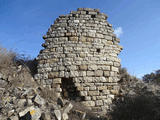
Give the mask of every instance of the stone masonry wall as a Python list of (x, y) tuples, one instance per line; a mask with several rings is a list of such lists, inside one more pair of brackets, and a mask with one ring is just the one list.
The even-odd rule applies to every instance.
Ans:
[(118, 38), (113, 33), (112, 25), (106, 21), (107, 17), (104, 13), (100, 13), (98, 9), (82, 8), (78, 8), (77, 11), (72, 11), (67, 15), (62, 15), (57, 18), (54, 23), (49, 29), (47, 33), (48, 34), (43, 37), (46, 42), (42, 45), (44, 48), (37, 57), (38, 61), (38, 74), (34, 76), (38, 83), (42, 84), (46, 87), (53, 88), (56, 90), (57, 95), (64, 97), (78, 98), (82, 103), (90, 108), (95, 111), (105, 111), (108, 109), (114, 98), (114, 96), (118, 94), (119, 87), (117, 83), (119, 74), (120, 59), (117, 57), (120, 52), (122, 48), (117, 44), (120, 42)]

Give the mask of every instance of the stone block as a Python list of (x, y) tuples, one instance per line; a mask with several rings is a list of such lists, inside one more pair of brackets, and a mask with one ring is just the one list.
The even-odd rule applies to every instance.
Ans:
[(88, 70), (97, 70), (97, 65), (93, 64), (94, 65), (88, 65)]
[(41, 97), (38, 95), (37, 94), (34, 100), (35, 103), (39, 105), (44, 105), (45, 104), (45, 100)]
[(86, 71), (79, 71), (79, 76), (85, 77), (86, 75)]
[(118, 95), (119, 93), (119, 91), (117, 90), (111, 90), (111, 94)]
[(98, 88), (96, 86), (92, 86), (88, 88), (90, 89), (88, 90), (94, 91)]
[(79, 76), (79, 72), (77, 71), (70, 71), (70, 77), (78, 77)]
[(107, 78), (103, 77), (99, 77), (99, 81), (104, 83), (107, 82)]
[(87, 96), (87, 91), (80, 91), (80, 95), (83, 96)]
[(48, 74), (48, 78), (51, 79), (58, 77), (59, 73), (57, 72), (52, 72)]
[(89, 37), (85, 40), (88, 42), (93, 42), (94, 41), (93, 38), (89, 38)]
[(106, 90), (107, 88), (107, 86), (97, 86), (97, 89), (100, 90)]
[[(89, 87), (84, 87), (85, 92), (86, 91), (89, 91)], [(92, 86), (92, 85), (91, 84), (91, 86)]]
[(103, 34), (101, 34), (97, 33), (96, 36), (98, 38), (104, 38)]
[(110, 76), (110, 72), (108, 71), (104, 71), (104, 75), (105, 77), (109, 77)]
[(88, 91), (88, 94), (91, 96), (98, 96), (99, 95), (99, 91)]
[(104, 104), (104, 105), (108, 105), (112, 104), (112, 99), (106, 98), (108, 99), (103, 100)]
[(85, 96), (85, 100), (88, 101), (92, 100), (91, 99), (91, 97), (89, 96)]
[(82, 86), (78, 86), (77, 89), (79, 91), (83, 91), (83, 87)]
[(78, 41), (78, 37), (69, 37), (69, 41)]
[(111, 69), (111, 70), (115, 72), (119, 72), (119, 69), (116, 67), (112, 66)]
[(60, 85), (61, 81), (61, 78), (55, 78), (54, 80), (53, 78), (53, 83), (59, 83)]
[(81, 58), (85, 58), (86, 57), (86, 53), (80, 53), (79, 55)]
[(85, 77), (84, 80), (89, 83), (93, 82), (93, 77)]
[(89, 37), (95, 37), (95, 33), (92, 33), (88, 32), (87, 35)]
[(106, 36), (105, 34), (104, 38), (108, 40), (112, 41), (112, 36), (107, 36), (109, 35)]
[(57, 119), (57, 120), (61, 120), (62, 116), (61, 118), (61, 111), (59, 110), (54, 110), (54, 113)]
[(91, 96), (92, 98), (91, 99), (95, 101), (97, 100), (97, 96)]
[(87, 70), (88, 68), (88, 66), (86, 65), (80, 65), (79, 68), (81, 70)]
[(108, 98), (105, 96), (97, 96), (97, 100), (102, 100)]
[(94, 76), (95, 75), (94, 71), (87, 71), (87, 76)]
[(96, 102), (96, 106), (102, 106), (103, 105), (103, 101), (101, 100), (97, 100)]
[(70, 33), (66, 33), (66, 36), (71, 36), (73, 34)]
[(59, 77), (64, 77), (64, 71), (60, 71), (59, 73)]
[(29, 107), (28, 107), (24, 110), (19, 113), (20, 118), (21, 117), (25, 116), (29, 111), (29, 113), (31, 116), (33, 120), (39, 120), (39, 119), (41, 116), (41, 112), (39, 108), (36, 108), (33, 106)]
[(74, 23), (79, 23), (79, 20), (74, 20)]
[(104, 95), (106, 95), (110, 94), (110, 90), (103, 89), (105, 90), (102, 91)]
[(109, 98), (114, 99), (114, 95), (110, 95), (112, 94), (108, 95), (107, 94), (107, 98)]
[(103, 71), (101, 70), (96, 70), (95, 72), (95, 76), (103, 76)]
[(95, 102), (93, 101), (83, 101), (82, 104), (84, 104), (86, 106), (90, 107), (94, 107), (95, 106)]

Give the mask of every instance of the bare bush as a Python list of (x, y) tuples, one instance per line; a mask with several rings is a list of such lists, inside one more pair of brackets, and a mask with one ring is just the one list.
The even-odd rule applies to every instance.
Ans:
[(159, 120), (160, 118), (160, 105), (159, 98), (153, 95), (138, 95), (133, 97), (129, 96), (125, 96), (123, 99), (119, 99), (118, 101), (116, 101), (114, 108), (113, 106), (113, 111), (111, 112), (112, 120)]
[(3, 69), (9, 68), (10, 66), (14, 64), (14, 60), (16, 56), (16, 53), (12, 51), (8, 51), (7, 49), (0, 47), (0, 70)]
[[(36, 84), (33, 79), (32, 74), (33, 76), (36, 70), (36, 63), (36, 62), (27, 58), (27, 57), (25, 58), (15, 52), (7, 50), (7, 49), (0, 47), (0, 71), (5, 77), (6, 81), (8, 81), (9, 82), (8, 87), (13, 86), (18, 86), (22, 87), (24, 86), (28, 87), (31, 86), (35, 86)], [(33, 65), (34, 63), (35, 65)]]

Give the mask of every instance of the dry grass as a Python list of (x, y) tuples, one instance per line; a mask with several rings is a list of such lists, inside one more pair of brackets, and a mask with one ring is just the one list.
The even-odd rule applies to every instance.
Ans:
[[(22, 87), (26, 86), (24, 87), (34, 86), (36, 85), (34, 81), (32, 76), (33, 71), (34, 70), (34, 72), (36, 68), (34, 69), (33, 68), (27, 66), (30, 65), (31, 67), (31, 63), (33, 64), (34, 62), (31, 62), (32, 60), (29, 61), (28, 59), (23, 59), (18, 56), (21, 56), (16, 53), (17, 52), (10, 51), (4, 48), (0, 47), (0, 70), (1, 74), (3, 74), (5, 76), (6, 80), (9, 84), (8, 83), (8, 88), (12, 86), (18, 87)], [(35, 67), (34, 65), (33, 67)], [(32, 69), (32, 71), (30, 70)]]
[(14, 65), (14, 60), (16, 56), (16, 53), (12, 51), (8, 51), (7, 49), (0, 47), (0, 70), (5, 69), (10, 69), (8, 68), (12, 65)]
[(58, 100), (56, 99), (58, 98), (56, 94), (54, 89), (50, 89), (46, 87), (45, 88), (42, 86), (41, 85), (38, 89), (41, 96), (42, 97), (50, 103), (52, 103)]

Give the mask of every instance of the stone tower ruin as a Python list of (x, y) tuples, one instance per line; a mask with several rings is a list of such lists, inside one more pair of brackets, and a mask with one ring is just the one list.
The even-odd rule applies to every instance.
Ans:
[(120, 41), (113, 32), (112, 25), (106, 21), (107, 17), (104, 13), (100, 13), (99, 9), (82, 8), (78, 8), (77, 11), (72, 11), (67, 15), (62, 15), (57, 18), (54, 23), (48, 30), (47, 34), (43, 37), (45, 41), (45, 43), (41, 45), (45, 48), (41, 51), (37, 58), (38, 62), (38, 73), (35, 77), (38, 83), (55, 90), (57, 95), (65, 98), (74, 100), (78, 100), (89, 108), (95, 111), (105, 111), (108, 109), (114, 98), (118, 93), (119, 87), (117, 81), (119, 81), (119, 74), (120, 60), (118, 56), (122, 48), (118, 44)]

